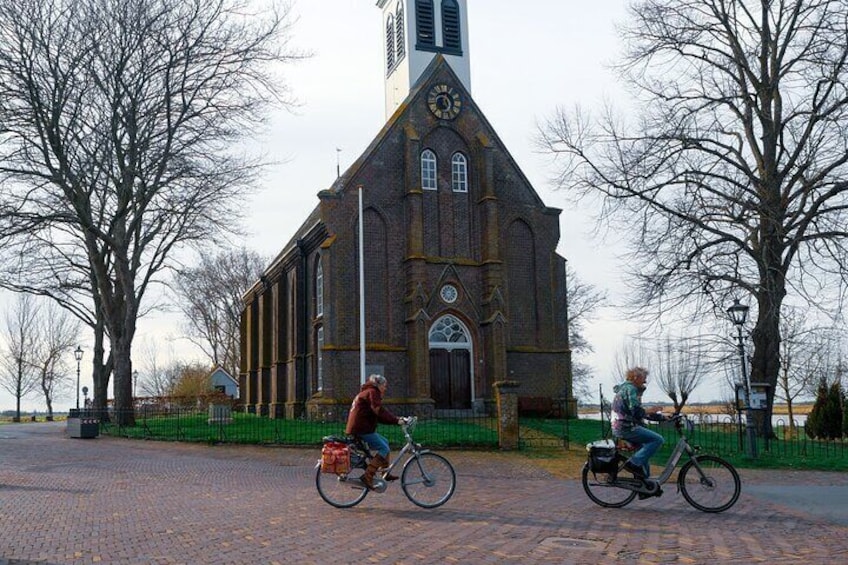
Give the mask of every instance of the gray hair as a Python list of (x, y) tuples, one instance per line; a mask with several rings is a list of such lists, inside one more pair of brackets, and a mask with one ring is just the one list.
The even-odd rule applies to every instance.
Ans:
[(381, 375), (377, 374), (371, 374), (368, 378), (368, 382), (372, 383), (379, 386), (386, 385), (387, 383), (386, 378)]

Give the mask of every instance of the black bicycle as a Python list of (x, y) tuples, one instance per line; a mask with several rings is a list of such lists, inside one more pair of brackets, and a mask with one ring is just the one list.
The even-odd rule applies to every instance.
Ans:
[(589, 458), (582, 471), (582, 482), (584, 490), (592, 501), (603, 507), (619, 508), (631, 503), (636, 497), (645, 498), (662, 495), (661, 486), (669, 480), (682, 456), (686, 455), (689, 459), (680, 469), (676, 479), (678, 489), (689, 504), (704, 512), (717, 513), (728, 509), (736, 503), (741, 491), (741, 482), (738, 472), (730, 463), (716, 456), (699, 454), (699, 447), (690, 444), (687, 435), (693, 428), (692, 422), (682, 414), (676, 414), (668, 420), (674, 423), (680, 437), (662, 473), (656, 478), (640, 478), (623, 470), (627, 457), (612, 440), (602, 440), (588, 444)]

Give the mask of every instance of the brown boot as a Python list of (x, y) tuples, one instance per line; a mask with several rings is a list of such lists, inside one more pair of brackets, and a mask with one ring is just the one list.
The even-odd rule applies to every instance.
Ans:
[[(386, 472), (383, 476), (383, 479), (387, 481), (396, 481), (399, 477)], [(387, 458), (383, 458), (382, 456), (377, 456), (382, 460), (382, 464), (381, 469), (385, 469), (389, 467), (391, 461)]]
[(365, 472), (361, 477), (362, 483), (370, 490), (374, 490), (373, 480), (376, 473), (380, 467), (381, 461), (384, 459), (378, 455), (371, 459)]

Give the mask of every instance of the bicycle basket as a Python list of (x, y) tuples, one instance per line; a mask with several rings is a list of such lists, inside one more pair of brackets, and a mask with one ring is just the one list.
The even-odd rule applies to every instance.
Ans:
[(593, 473), (612, 473), (616, 471), (618, 464), (615, 445), (611, 440), (601, 440), (587, 444), (588, 458), (588, 462), (590, 469)]
[(345, 474), (349, 472), (351, 466), (350, 451), (348, 445), (344, 443), (332, 441), (324, 442), (322, 450), (321, 465), (321, 473)]

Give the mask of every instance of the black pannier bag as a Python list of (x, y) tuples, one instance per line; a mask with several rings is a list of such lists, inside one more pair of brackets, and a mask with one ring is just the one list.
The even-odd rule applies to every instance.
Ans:
[(617, 469), (618, 463), (616, 453), (615, 443), (610, 440), (600, 440), (587, 444), (588, 460), (590, 470), (595, 473), (614, 473)]

